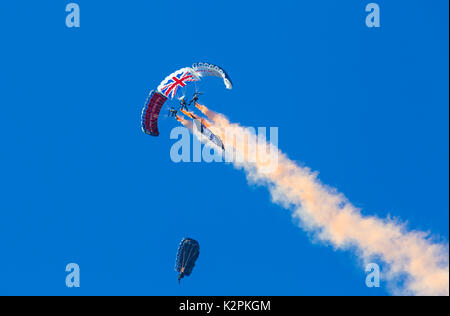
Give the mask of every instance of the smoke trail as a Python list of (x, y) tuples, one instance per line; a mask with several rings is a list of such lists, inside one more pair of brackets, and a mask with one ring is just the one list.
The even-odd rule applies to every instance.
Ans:
[(212, 123), (207, 120), (207, 119), (199, 117), (191, 111), (187, 111), (183, 109), (180, 109), (181, 112), (185, 115), (189, 117), (194, 120), (198, 119), (204, 126), (209, 127), (210, 127)]
[[(213, 122), (212, 126), (222, 139), (227, 150), (231, 148), (235, 149), (235, 154), (243, 159), (233, 163), (235, 167), (245, 169), (249, 182), (268, 186), (273, 201), (292, 211), (292, 216), (299, 220), (300, 226), (307, 231), (312, 232), (315, 238), (332, 246), (336, 249), (353, 249), (365, 264), (378, 259), (385, 263), (383, 277), (389, 281), (390, 292), (397, 295), (449, 295), (449, 253), (448, 244), (433, 242), (428, 233), (416, 231), (408, 231), (403, 223), (390, 219), (381, 219), (374, 216), (363, 216), (358, 208), (354, 207), (341, 193), (322, 184), (315, 173), (308, 168), (299, 166), (269, 143), (263, 144), (278, 154), (277, 164), (271, 172), (267, 172), (267, 162), (263, 163), (258, 159), (251, 163), (247, 158), (254, 154), (255, 149), (246, 145), (249, 139), (257, 137), (240, 125), (230, 123), (226, 117), (210, 110), (205, 106), (196, 103), (197, 108)], [(234, 137), (226, 137), (229, 130)]]
[(187, 120), (183, 117), (178, 115), (175, 115), (175, 118), (187, 128), (192, 132), (193, 130), (193, 126), (192, 122)]

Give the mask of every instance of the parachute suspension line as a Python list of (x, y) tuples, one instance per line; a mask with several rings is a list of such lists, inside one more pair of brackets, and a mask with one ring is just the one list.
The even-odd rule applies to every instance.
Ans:
[(193, 247), (191, 247), (188, 253), (187, 260), (186, 258), (186, 263), (190, 260), (192, 249), (193, 251)]
[(187, 88), (187, 84), (186, 86), (181, 88), (182, 94), (183, 92), (183, 97), (186, 97)]
[(192, 245), (188, 253), (188, 258), (187, 256), (186, 262), (188, 262), (190, 260), (192, 253), (194, 249), (194, 248)]
[(197, 82), (194, 82), (195, 89), (195, 93), (198, 93), (199, 91)]
[(184, 252), (183, 253), (182, 267), (186, 266), (185, 265), (185, 263), (187, 263), (189, 261), (193, 247), (191, 247), (188, 253), (187, 258), (186, 257), (186, 253), (187, 253), (186, 251)]
[(181, 267), (184, 267), (185, 265), (185, 257), (186, 253), (187, 252), (183, 251), (183, 255), (182, 260)]
[(184, 92), (182, 91), (183, 89), (183, 87), (180, 87), (177, 91), (174, 97), (179, 100), (182, 96), (183, 98)]

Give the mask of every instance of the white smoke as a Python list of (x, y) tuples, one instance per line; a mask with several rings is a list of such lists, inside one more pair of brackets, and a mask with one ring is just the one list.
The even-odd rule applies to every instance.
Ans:
[[(332, 246), (336, 249), (354, 250), (364, 263), (380, 260), (384, 263), (383, 276), (388, 282), (390, 291), (397, 295), (449, 295), (449, 245), (433, 241), (428, 233), (417, 231), (408, 231), (405, 225), (389, 218), (383, 219), (373, 216), (363, 216), (358, 208), (354, 207), (341, 193), (322, 184), (315, 173), (308, 168), (299, 166), (271, 144), (265, 143), (272, 153), (276, 153), (277, 158), (268, 163), (277, 163), (269, 168), (267, 160), (249, 160), (258, 149), (247, 145), (249, 139), (258, 137), (239, 124), (232, 124), (222, 115), (214, 112), (201, 105), (197, 105), (200, 110), (213, 121), (212, 130), (222, 138), (228, 155), (231, 151), (242, 159), (233, 159), (234, 166), (245, 170), (249, 182), (268, 187), (273, 201), (292, 211), (292, 216), (297, 219), (304, 230), (311, 232), (316, 239)], [(259, 143), (254, 139), (249, 143)], [(234, 137), (229, 138), (230, 132)]]

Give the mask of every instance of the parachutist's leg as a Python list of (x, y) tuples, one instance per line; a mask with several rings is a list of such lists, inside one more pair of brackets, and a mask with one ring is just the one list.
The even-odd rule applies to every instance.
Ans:
[(181, 272), (178, 276), (178, 283), (180, 284), (181, 279), (184, 277), (184, 272)]

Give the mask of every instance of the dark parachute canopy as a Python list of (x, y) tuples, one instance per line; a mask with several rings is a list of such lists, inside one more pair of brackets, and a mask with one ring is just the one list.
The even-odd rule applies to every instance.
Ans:
[(199, 255), (199, 251), (200, 247), (198, 242), (196, 240), (189, 238), (183, 238), (179, 246), (176, 261), (175, 269), (179, 274), (178, 279), (179, 283), (184, 276), (189, 276), (192, 272), (196, 261)]
[(154, 136), (159, 136), (159, 132), (157, 124), (159, 115), (162, 107), (168, 98), (158, 92), (151, 91), (148, 97), (142, 112), (142, 120), (141, 118), (142, 126), (142, 130), (147, 134)]

